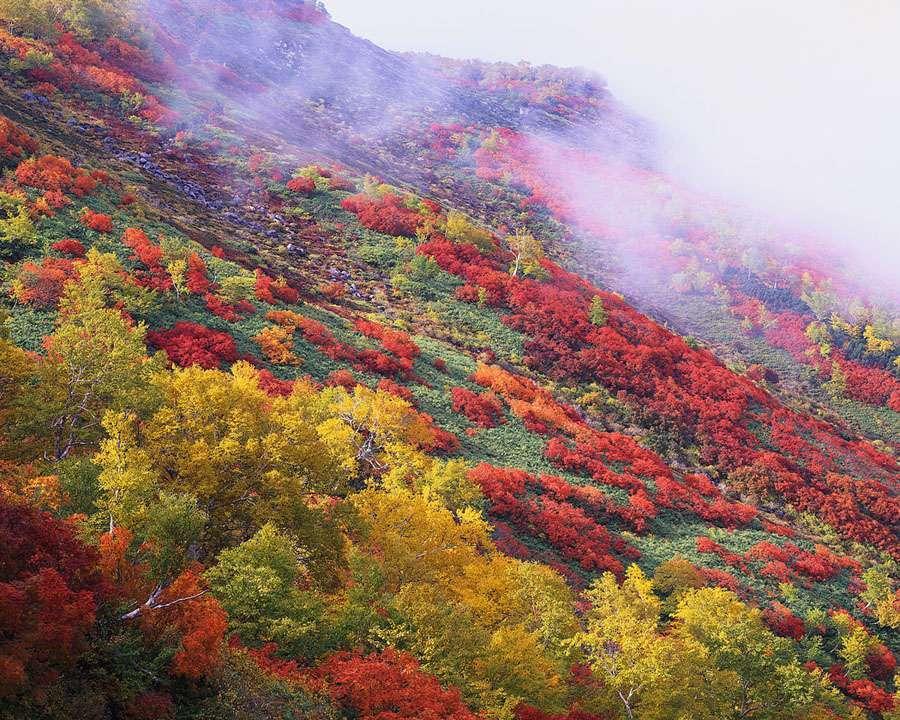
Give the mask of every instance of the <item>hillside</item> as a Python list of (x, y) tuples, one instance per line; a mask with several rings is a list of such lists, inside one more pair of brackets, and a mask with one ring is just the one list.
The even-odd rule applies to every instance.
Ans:
[(0, 543), (0, 718), (496, 718), (572, 720), (627, 718), (893, 718), (900, 622), (897, 452), (900, 447), (900, 327), (896, 279), (861, 278), (815, 237), (789, 233), (666, 175), (657, 165), (653, 127), (617, 102), (601, 77), (580, 70), (486, 63), (387, 52), (333, 22), (323, 8), (297, 0), (162, 0), (135, 6), (103, 0), (0, 0), (0, 166)]

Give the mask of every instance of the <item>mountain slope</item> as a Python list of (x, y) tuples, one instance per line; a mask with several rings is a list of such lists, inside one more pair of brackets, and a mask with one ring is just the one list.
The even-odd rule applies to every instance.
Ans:
[[(5, 284), (3, 504), (7, 536), (39, 531), (55, 537), (43, 560), (26, 559), (0, 577), (10, 610), (0, 649), (4, 711), (12, 717), (65, 715), (67, 700), (85, 717), (243, 717), (256, 702), (263, 716), (348, 712), (370, 717), (399, 706), (407, 717), (517, 716), (683, 717), (808, 717), (890, 711), (894, 686), (898, 401), (892, 298), (853, 304), (859, 288), (804, 248), (760, 260), (754, 227), (740, 213), (690, 192), (654, 169), (652, 131), (615, 102), (599, 79), (580, 72), (395, 55), (359, 39), (305, 3), (183, 3), (155, 2), (136, 16), (140, 39), (70, 20), (75, 34), (37, 28), (15, 17), (4, 34), (2, 247)], [(48, 629), (43, 609), (22, 611), (27, 592), (44, 599), (49, 569), (61, 576), (69, 621)], [(59, 556), (81, 554), (83, 567), (64, 571)], [(717, 641), (699, 631), (711, 623), (728, 629)]]

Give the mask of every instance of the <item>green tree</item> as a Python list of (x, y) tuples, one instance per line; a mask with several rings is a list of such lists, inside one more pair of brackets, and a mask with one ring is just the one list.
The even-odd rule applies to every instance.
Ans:
[(37, 233), (24, 199), (9, 194), (4, 192), (0, 192), (0, 259), (17, 259), (26, 251), (37, 243)]
[(55, 37), (57, 23), (73, 31), (81, 39), (90, 40), (128, 31), (133, 21), (131, 0), (68, 0), (64, 3), (57, 0), (0, 0), (0, 16), (9, 23), (18, 31), (37, 37)]
[(801, 666), (790, 640), (773, 635), (763, 622), (760, 610), (748, 607), (731, 592), (720, 588), (703, 588), (683, 594), (676, 612), (672, 636), (698, 643), (703, 647), (721, 679), (717, 690), (723, 718), (757, 718), (769, 720), (792, 720), (822, 705), (839, 704), (837, 693), (820, 671), (810, 672)]
[(236, 547), (224, 550), (219, 554), (216, 564), (206, 571), (205, 576), (214, 595), (228, 612), (230, 625), (245, 642), (258, 643), (274, 641), (289, 653), (312, 658), (321, 651), (324, 604), (314, 593), (300, 590), (297, 584), (303, 570), (304, 553), (294, 541), (271, 524), (265, 524), (249, 539)]
[(464, 214), (456, 210), (451, 210), (448, 214), (445, 227), (445, 235), (451, 241), (459, 243), (469, 243), (475, 246), (483, 253), (488, 254), (494, 250), (494, 243), (490, 232), (475, 225), (469, 221)]
[(605, 308), (601, 297), (598, 295), (593, 297), (591, 302), (589, 316), (591, 323), (599, 327), (601, 327), (605, 325), (607, 321), (607, 312)]

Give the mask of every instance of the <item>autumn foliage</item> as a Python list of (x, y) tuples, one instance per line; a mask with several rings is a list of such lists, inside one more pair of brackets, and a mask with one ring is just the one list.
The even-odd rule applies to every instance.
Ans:
[(363, 655), (343, 653), (330, 657), (317, 672), (328, 681), (329, 692), (336, 702), (355, 713), (360, 720), (399, 720), (407, 718), (429, 720), (474, 720), (478, 718), (463, 703), (457, 690), (443, 688), (436, 678), (422, 671), (417, 661), (408, 654), (389, 649), (379, 654)]
[(402, 197), (394, 193), (389, 193), (380, 198), (373, 198), (363, 194), (354, 195), (344, 199), (340, 204), (344, 209), (356, 214), (361, 224), (370, 229), (390, 235), (413, 237), (416, 229), (423, 219), (420, 214), (405, 205)]
[(26, 506), (12, 504), (0, 497), (0, 541), (4, 550), (0, 566), (0, 698), (24, 692), (31, 692), (55, 680), (60, 672), (70, 668), (85, 648), (86, 635), (93, 625), (98, 604), (105, 592), (104, 581), (97, 568), (97, 553), (77, 539), (73, 528), (44, 513)]
[(170, 361), (182, 367), (197, 365), (206, 368), (218, 368), (223, 362), (228, 363), (237, 361), (237, 352), (234, 340), (229, 334), (194, 323), (181, 321), (168, 330), (147, 332), (147, 338), (150, 343), (166, 352)]

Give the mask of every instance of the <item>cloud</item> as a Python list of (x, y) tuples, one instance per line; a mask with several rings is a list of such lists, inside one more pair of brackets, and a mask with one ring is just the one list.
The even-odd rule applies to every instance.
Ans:
[(822, 242), (840, 246), (848, 264), (862, 273), (890, 281), (900, 276), (900, 220), (895, 191), (900, 163), (900, 88), (895, 77), (900, 63), (900, 4), (889, 0), (797, 0), (787, 3), (770, 0), (697, 0), (673, 3), (668, 0), (561, 0), (554, 3), (469, 0), (430, 4), (426, 13), (417, 0), (330, 0), (328, 6), (336, 20), (391, 50), (423, 50), (452, 56), (584, 66), (604, 74), (614, 95), (654, 122), (663, 141), (665, 167), (698, 187), (743, 202), (789, 227), (820, 234)]

